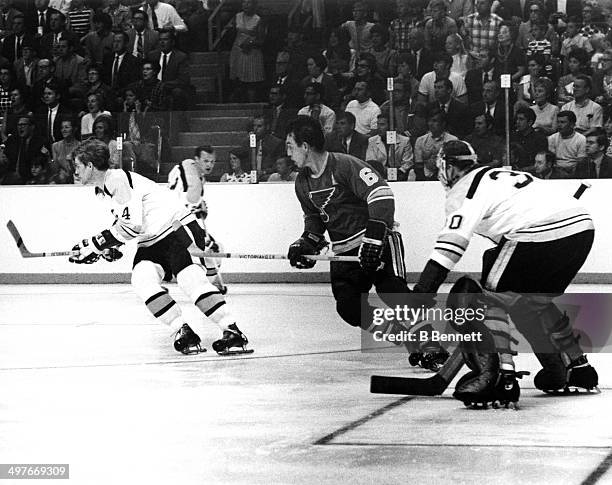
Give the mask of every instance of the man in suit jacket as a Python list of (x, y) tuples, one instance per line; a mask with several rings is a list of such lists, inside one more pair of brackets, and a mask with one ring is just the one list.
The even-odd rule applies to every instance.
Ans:
[(36, 127), (38, 131), (38, 135), (44, 139), (49, 152), (53, 143), (62, 139), (61, 128), (61, 120), (67, 118), (72, 118), (73, 114), (64, 106), (60, 104), (61, 98), (61, 90), (59, 85), (53, 82), (48, 82), (45, 86), (43, 92), (43, 105), (35, 111)]
[(11, 135), (7, 140), (4, 152), (8, 160), (7, 175), (4, 177), (3, 184), (24, 184), (33, 178), (31, 172), (32, 161), (42, 162), (44, 168), (47, 165), (49, 152), (45, 145), (45, 140), (34, 132), (34, 124), (30, 115), (19, 118), (17, 126), (17, 136)]
[(436, 100), (428, 104), (427, 109), (428, 113), (436, 109), (443, 111), (446, 115), (448, 132), (461, 139), (471, 131), (471, 126), (469, 112), (469, 108), (463, 103), (459, 102), (451, 97), (453, 89), (452, 82), (448, 79), (437, 79), (434, 84), (434, 95)]
[(422, 29), (412, 29), (408, 35), (409, 43), (411, 48), (410, 52), (412, 55), (414, 60), (411, 69), (416, 79), (420, 80), (425, 73), (433, 71), (433, 53), (425, 48), (425, 41), (424, 34)]
[(355, 128), (356, 119), (352, 112), (343, 112), (337, 116), (337, 129), (326, 136), (325, 143), (325, 150), (332, 152), (346, 153), (362, 160), (365, 161), (368, 147), (368, 137), (356, 131)]
[(158, 48), (159, 33), (156, 31), (148, 28), (148, 15), (142, 10), (137, 10), (132, 15), (132, 22), (133, 28), (127, 30), (127, 32), (129, 39), (127, 51), (135, 57), (143, 59), (148, 57), (150, 53)]
[(327, 66), (327, 61), (323, 55), (319, 54), (315, 54), (307, 60), (308, 75), (303, 78), (301, 82), (301, 87), (304, 91), (312, 82), (322, 84), (323, 90), (322, 102), (333, 109), (335, 109), (339, 106), (340, 100), (340, 95), (334, 78), (324, 72)]
[[(580, 0), (566, 0), (563, 2), (565, 5), (565, 10), (564, 12), (568, 18), (573, 16), (582, 17), (582, 5)], [(546, 19), (550, 15), (559, 12), (560, 6), (558, 0), (546, 0), (545, 4), (546, 14)]]
[(166, 28), (159, 31), (159, 50), (152, 51), (149, 56), (149, 60), (157, 63), (162, 67), (157, 78), (161, 80), (171, 99), (171, 109), (182, 111), (186, 110), (189, 104), (189, 98), (193, 93), (193, 89), (190, 83), (189, 58), (186, 54), (174, 48), (175, 42), (175, 32)]
[[(389, 127), (389, 115), (385, 113), (378, 114), (378, 125), (377, 130), (378, 134), (369, 139), (366, 157), (366, 162), (375, 161), (387, 168), (397, 168), (397, 179), (401, 181), (407, 180), (410, 172), (414, 167), (414, 156), (409, 137), (398, 134), (396, 135), (395, 154), (395, 158), (393, 162), (390, 153), (391, 145), (386, 145), (386, 134)], [(386, 179), (388, 176), (388, 172), (382, 174)]]
[(71, 31), (66, 30), (66, 18), (61, 12), (57, 11), (50, 14), (50, 30), (39, 39), (39, 53), (41, 57), (52, 58), (56, 56), (56, 47), (60, 39), (64, 39), (67, 38), (75, 48), (75, 51), (79, 54), (83, 52), (81, 46), (78, 36)]
[(612, 157), (605, 155), (609, 142), (604, 130), (599, 130), (587, 136), (586, 147), (587, 159), (583, 161), (579, 161), (576, 168), (575, 178), (612, 178)]
[(500, 16), (505, 20), (510, 20), (514, 17), (521, 18), (522, 22), (528, 20), (529, 16), (529, 8), (533, 0), (502, 0), (494, 12), (496, 14)]
[[(478, 115), (487, 113), (494, 119), (494, 133), (500, 136), (505, 136), (506, 123), (505, 122), (505, 105), (500, 96), (500, 88), (496, 81), (489, 81), (484, 84), (482, 95), (482, 101), (470, 105), (472, 118), (473, 119)], [(512, 126), (512, 110), (510, 110), (510, 126)]]
[(25, 41), (22, 45), (22, 57), (14, 61), (13, 66), (16, 82), (22, 86), (32, 87), (36, 81), (37, 77), (37, 67), (38, 59), (36, 53), (36, 49), (34, 46), (34, 42)]
[(269, 176), (276, 171), (276, 160), (285, 155), (285, 145), (284, 141), (276, 137), (269, 132), (269, 120), (263, 115), (256, 115), (253, 119), (253, 133), (255, 134), (257, 142), (256, 153), (256, 163), (258, 180), (262, 181), (266, 181)]
[(35, 0), (35, 5), (36, 9), (30, 12), (26, 21), (26, 25), (31, 29), (31, 34), (38, 35), (43, 35), (49, 33), (51, 30), (51, 18), (52, 14), (61, 12), (59, 10), (49, 7), (50, 0)]
[(16, 15), (23, 15), (21, 11), (13, 7), (13, 3), (12, 0), (0, 0), (0, 39), (4, 38), (8, 35), (12, 33), (13, 25), (13, 21)]
[(268, 109), (270, 116), (270, 130), (273, 135), (282, 140), (285, 140), (287, 127), (291, 121), (297, 117), (297, 109), (287, 106), (287, 93), (285, 87), (281, 85), (272, 85), (269, 90), (269, 99), (270, 105)]
[(286, 51), (282, 51), (277, 54), (275, 70), (275, 75), (272, 81), (272, 85), (281, 86), (283, 87), (287, 94), (287, 98), (286, 102), (289, 107), (295, 108), (300, 107), (303, 103), (303, 94), (304, 90), (301, 86), (300, 81), (292, 70), (292, 66), (290, 53)]
[(2, 56), (9, 60), (10, 63), (14, 63), (15, 60), (21, 58), (23, 46), (24, 42), (34, 44), (34, 37), (30, 34), (26, 33), (25, 24), (25, 17), (19, 12), (13, 19), (12, 32), (4, 38), (1, 51)]
[(538, 152), (535, 156), (534, 163), (532, 171), (533, 175), (541, 179), (563, 179), (567, 178), (567, 174), (558, 167), (556, 165), (556, 159), (555, 154), (547, 150)]
[(113, 52), (104, 56), (102, 67), (102, 78), (105, 83), (110, 86), (116, 99), (112, 111), (118, 111), (122, 102), (118, 100), (124, 88), (131, 84), (141, 76), (141, 62), (127, 51), (128, 41), (128, 35), (124, 32), (113, 33)]
[(477, 102), (482, 101), (482, 95), (483, 85), (486, 81), (499, 79), (499, 74), (495, 67), (496, 53), (496, 49), (490, 49), (481, 55), (478, 67), (467, 71), (465, 78), (465, 82), (468, 98), (468, 104), (470, 105)]

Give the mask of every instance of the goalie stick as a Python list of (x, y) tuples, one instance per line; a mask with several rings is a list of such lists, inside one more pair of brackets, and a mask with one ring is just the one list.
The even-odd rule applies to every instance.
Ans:
[[(76, 251), (54, 251), (32, 252), (27, 248), (23, 239), (13, 221), (9, 220), (7, 223), (7, 228), (14, 240), (23, 258), (38, 258), (47, 257), (68, 256), (77, 255)], [(191, 250), (191, 254), (196, 257), (217, 258), (261, 259), (267, 259), (284, 260), (289, 259), (285, 254), (256, 254), (234, 253), (220, 253), (204, 252), (197, 250)], [(307, 258), (318, 261), (331, 261), (358, 262), (359, 258), (356, 256), (315, 255), (306, 255)]]
[[(462, 353), (459, 348), (456, 348), (440, 370), (434, 375), (428, 378), (415, 378), (383, 376), (371, 376), (370, 387), (370, 393), (426, 396), (437, 396), (442, 394), (447, 388), (451, 382), (461, 369), (464, 363)], [(580, 199), (584, 192), (592, 186), (589, 182), (582, 180), (580, 186), (572, 196), (576, 199)]]

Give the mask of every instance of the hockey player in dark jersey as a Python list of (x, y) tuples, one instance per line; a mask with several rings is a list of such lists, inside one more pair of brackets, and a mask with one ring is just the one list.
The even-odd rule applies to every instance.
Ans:
[[(308, 116), (300, 116), (289, 126), (286, 142), (287, 152), (300, 171), (295, 183), (296, 194), (304, 213), (305, 229), (301, 237), (290, 246), (288, 254), (291, 265), (298, 268), (311, 268), (316, 263), (303, 256), (317, 254), (327, 246), (324, 235), (327, 230), (335, 255), (359, 255), (359, 263), (349, 262), (330, 262), (331, 284), (338, 314), (349, 324), (356, 327), (362, 326), (361, 295), (368, 292), (373, 285), (385, 300), (385, 294), (405, 294), (410, 292), (405, 279), (404, 251), (401, 235), (393, 229), (395, 206), (393, 193), (385, 180), (366, 163), (348, 154), (327, 152), (323, 148), (325, 140), (320, 124)], [(426, 349), (427, 355), (423, 356), (426, 367), (433, 369), (445, 361), (448, 354), (438, 346)], [(363, 322), (373, 322), (367, 315)], [(372, 331), (372, 326), (364, 329)]]
[[(437, 160), (438, 176), (447, 191), (445, 226), (442, 230), (414, 291), (423, 294), (423, 301), (431, 300), (450, 271), (463, 255), (473, 235), (478, 233), (498, 244), (483, 254), (482, 287), (465, 276), (455, 286), (456, 292), (473, 294), (482, 293), (487, 308), (484, 322), (484, 334), (488, 336), (491, 352), (473, 348), (463, 356), (472, 370), (456, 384), (454, 396), (465, 403), (478, 404), (499, 401), (507, 404), (518, 401), (520, 391), (516, 379), (520, 374), (515, 374), (508, 313), (518, 330), (527, 338), (543, 367), (534, 378), (536, 388), (546, 392), (557, 392), (570, 388), (595, 389), (598, 382), (598, 376), (579, 346), (568, 317), (553, 302), (554, 297), (562, 295), (585, 261), (593, 244), (594, 228), (590, 215), (571, 194), (560, 192), (558, 186), (535, 179), (527, 173), (479, 166), (473, 148), (465, 141), (449, 141), (444, 144)], [(463, 325), (463, 332), (471, 331), (470, 325)]]

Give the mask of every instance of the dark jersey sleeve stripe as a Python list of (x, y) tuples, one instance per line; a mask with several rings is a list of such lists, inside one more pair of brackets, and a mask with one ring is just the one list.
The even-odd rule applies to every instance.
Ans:
[(183, 191), (186, 192), (188, 191), (188, 185), (184, 167), (180, 164), (178, 164), (179, 170), (180, 175), (183, 187)]
[(130, 188), (133, 189), (133, 184), (131, 175), (129, 171), (125, 169), (123, 169), (127, 177)]
[(494, 167), (488, 167), (483, 169), (478, 173), (476, 174), (470, 186), (466, 196), (467, 199), (471, 199), (473, 198), (478, 187), (482, 179), (486, 173), (490, 171)]

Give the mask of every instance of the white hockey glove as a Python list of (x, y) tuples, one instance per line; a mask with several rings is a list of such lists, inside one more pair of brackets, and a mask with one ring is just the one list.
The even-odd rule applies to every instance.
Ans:
[(69, 257), (69, 261), (72, 263), (81, 264), (90, 264), (94, 263), (98, 261), (101, 255), (102, 251), (100, 250), (93, 244), (92, 239), (84, 239), (73, 247), (74, 254)]

